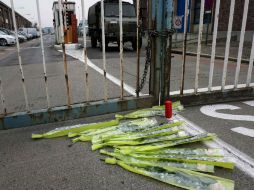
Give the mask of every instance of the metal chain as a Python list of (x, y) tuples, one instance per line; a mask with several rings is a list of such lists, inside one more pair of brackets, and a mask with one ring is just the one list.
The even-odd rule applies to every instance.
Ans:
[(136, 88), (136, 93), (141, 91), (143, 88), (145, 84), (148, 71), (151, 61), (151, 40), (149, 35), (148, 39), (148, 43), (145, 49), (146, 49), (146, 55), (145, 66), (142, 77), (141, 82), (138, 88), (137, 90)]
[(141, 91), (143, 88), (145, 84), (149, 67), (150, 66), (152, 57), (151, 56), (151, 38), (154, 37), (159, 37), (157, 36), (166, 37), (171, 36), (175, 33), (175, 29), (169, 29), (171, 30), (161, 32), (155, 31), (148, 31), (148, 43), (145, 49), (146, 49), (146, 56), (145, 65), (142, 77), (141, 82), (139, 86), (136, 90), (136, 93)]

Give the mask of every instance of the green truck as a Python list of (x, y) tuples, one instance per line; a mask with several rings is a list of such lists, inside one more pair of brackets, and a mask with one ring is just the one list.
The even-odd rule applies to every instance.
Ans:
[[(119, 48), (120, 39), (119, 30), (120, 32), (119, 23), (119, 0), (104, 0), (104, 7), (105, 39), (105, 46), (107, 50), (109, 42), (116, 42)], [(133, 4), (126, 2), (122, 2), (122, 8), (123, 38), (123, 43), (127, 42), (131, 42), (133, 50), (137, 50), (137, 26), (135, 6)], [(90, 7), (88, 13), (88, 22), (89, 34), (91, 38), (91, 44), (93, 48), (97, 47), (97, 43), (98, 41), (101, 45), (102, 39), (101, 16), (101, 2), (99, 1)], [(142, 39), (140, 34), (140, 40), (139, 48), (141, 47)]]

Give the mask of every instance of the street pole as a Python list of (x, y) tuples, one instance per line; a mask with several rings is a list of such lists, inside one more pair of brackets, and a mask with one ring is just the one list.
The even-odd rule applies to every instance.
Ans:
[(154, 96), (156, 102), (160, 104), (164, 102), (169, 93), (170, 73), (170, 67), (169, 60), (172, 57), (167, 57), (167, 48), (171, 42), (171, 39), (168, 43), (168, 33), (172, 26), (173, 0), (151, 0), (151, 8), (149, 8), (149, 14), (150, 18), (149, 25), (154, 24), (154, 41), (152, 51), (151, 72), (152, 88), (152, 92)]

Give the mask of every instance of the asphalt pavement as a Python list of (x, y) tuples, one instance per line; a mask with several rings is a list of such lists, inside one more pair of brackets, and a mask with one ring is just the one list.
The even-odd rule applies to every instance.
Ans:
[[(42, 58), (42, 54), (40, 46), (40, 38), (21, 44), (21, 58), (28, 98), (29, 106), (31, 110), (37, 110), (47, 107), (44, 79)], [(0, 49), (0, 76), (2, 80), (3, 92), (5, 99), (5, 104), (8, 113), (19, 112), (25, 111), (25, 101), (22, 86), (20, 69), (18, 60), (17, 51), (15, 46), (8, 46)], [(64, 67), (62, 53), (57, 50), (54, 46), (54, 35), (47, 35), (43, 37), (45, 49), (46, 70), (48, 78), (48, 83), (50, 102), (51, 107), (66, 105), (67, 103), (66, 87), (64, 75)], [(80, 103), (86, 101), (85, 93), (85, 79), (84, 75), (85, 71), (84, 63), (70, 56), (67, 56), (68, 71), (69, 79), (69, 84), (71, 91), (70, 95), (72, 104)], [(88, 68), (89, 76), (89, 101), (103, 100), (104, 96), (103, 76), (92, 69)], [(116, 98), (120, 97), (120, 87), (110, 81), (108, 81), (108, 98)], [(0, 102), (0, 113), (3, 113), (3, 106)], [(124, 92), (124, 96), (129, 96), (129, 92)]]
[[(104, 157), (96, 151), (91, 151), (91, 143), (77, 143), (69, 148), (70, 140), (64, 137), (52, 139), (31, 140), (31, 133), (41, 133), (58, 127), (109, 120), (114, 118), (114, 114), (107, 114), (109, 115), (98, 116), (63, 122), (41, 125), (10, 130), (4, 130), (0, 131), (0, 142), (1, 146), (0, 153), (0, 173), (3, 174), (0, 179), (0, 184), (1, 188), (6, 190), (13, 189), (25, 190), (26, 189), (44, 189), (56, 190), (65, 189), (106, 190), (117, 190), (121, 189), (126, 190), (176, 190), (180, 189), (164, 183), (136, 174), (127, 171), (117, 166), (104, 164), (100, 159)], [(246, 148), (246, 152), (249, 147), (253, 147), (253, 140), (249, 139), (246, 142), (245, 137), (236, 136), (228, 130), (230, 127), (221, 120), (218, 121), (203, 115), (199, 112), (200, 107), (187, 108), (180, 114), (211, 132), (215, 132), (221, 138), (225, 140), (231, 136), (238, 139), (231, 145), (241, 144), (239, 145)], [(242, 189), (247, 190), (252, 190), (254, 185), (254, 180), (245, 172), (236, 168), (232, 170), (216, 168), (214, 175), (234, 180), (236, 190)], [(182, 147), (205, 147), (204, 143), (194, 143), (190, 146), (179, 146)], [(222, 127), (219, 131), (215, 131), (218, 125)], [(227, 134), (224, 139), (225, 132)], [(236, 123), (234, 126), (238, 126)]]
[[(242, 127), (250, 129), (254, 131), (253, 125), (254, 113), (254, 107), (247, 104), (243, 102), (232, 102), (228, 103), (215, 105), (208, 105), (204, 106), (190, 107), (181, 113), (181, 115), (193, 122), (207, 131), (217, 134), (219, 138), (223, 139), (227, 143), (232, 145), (239, 150), (240, 150), (251, 157), (254, 158), (253, 144), (253, 137), (249, 136), (248, 137), (248, 133), (243, 134), (233, 131), (234, 128)], [(252, 100), (252, 105), (254, 102)]]

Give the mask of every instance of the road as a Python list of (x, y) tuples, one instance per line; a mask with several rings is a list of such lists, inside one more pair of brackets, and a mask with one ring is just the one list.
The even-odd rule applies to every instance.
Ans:
[[(39, 39), (35, 39), (21, 45), (21, 55), (26, 87), (27, 89), (28, 99), (29, 105), (31, 110), (45, 108), (47, 107), (46, 99), (43, 70), (42, 58)], [(21, 81), (21, 75), (19, 69), (17, 53), (15, 47), (1, 48), (0, 73), (0, 77), (2, 78), (4, 94), (6, 101), (7, 113), (25, 111), (25, 104), (23, 91)], [(64, 67), (62, 54), (53, 47), (54, 40), (53, 36), (46, 35), (48, 36), (44, 36), (45, 54), (50, 102), (51, 107), (65, 105), (67, 104), (66, 88), (64, 76)], [(67, 56), (69, 80), (71, 91), (71, 101), (73, 104), (83, 102), (86, 100), (84, 86), (84, 64), (70, 56)], [(103, 99), (103, 84), (102, 86), (103, 77), (98, 73), (89, 68), (90, 97), (89, 100), (92, 101)], [(118, 86), (109, 82), (109, 97), (115, 98), (120, 96), (120, 90)], [(0, 108), (0, 114), (3, 109)], [(92, 88), (95, 86), (100, 88)], [(129, 95), (127, 92), (125, 95)]]

